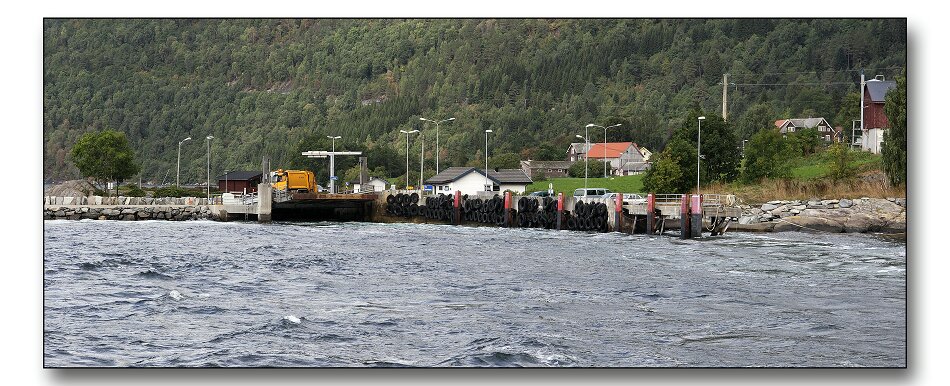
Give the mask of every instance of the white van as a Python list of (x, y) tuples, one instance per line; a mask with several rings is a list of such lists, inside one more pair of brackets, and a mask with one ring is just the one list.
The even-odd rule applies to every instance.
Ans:
[(612, 192), (608, 189), (602, 188), (580, 188), (575, 190), (573, 195), (576, 201), (583, 201), (587, 199), (601, 199), (605, 197)]

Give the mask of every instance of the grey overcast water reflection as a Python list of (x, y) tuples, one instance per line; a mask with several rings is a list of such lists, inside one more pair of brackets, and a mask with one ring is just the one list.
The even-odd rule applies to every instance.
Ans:
[(768, 234), (730, 233), (723, 237), (684, 241), (674, 237), (408, 224), (312, 223), (129, 222), (83, 221), (44, 221), (44, 365), (50, 367), (97, 366), (305, 366), (704, 366), (849, 366), (906, 367), (906, 245), (864, 235), (788, 233)]

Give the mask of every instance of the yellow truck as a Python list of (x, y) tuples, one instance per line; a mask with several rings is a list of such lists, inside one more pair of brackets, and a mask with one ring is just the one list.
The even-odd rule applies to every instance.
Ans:
[(295, 193), (317, 193), (318, 189), (314, 175), (311, 171), (301, 170), (287, 170), (279, 169), (271, 173), (271, 177), (272, 185), (275, 190), (280, 190)]

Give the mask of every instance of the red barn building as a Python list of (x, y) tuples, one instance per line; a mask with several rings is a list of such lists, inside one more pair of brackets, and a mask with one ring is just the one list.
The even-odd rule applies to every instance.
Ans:
[(888, 120), (884, 112), (885, 96), (889, 90), (896, 88), (896, 81), (884, 81), (884, 77), (879, 75), (873, 79), (866, 81), (863, 94), (863, 124), (860, 141), (862, 150), (869, 151), (873, 153), (880, 153), (884, 130), (889, 127)]
[(250, 193), (257, 192), (258, 184), (262, 182), (262, 172), (258, 171), (233, 171), (218, 177), (218, 189), (223, 192)]

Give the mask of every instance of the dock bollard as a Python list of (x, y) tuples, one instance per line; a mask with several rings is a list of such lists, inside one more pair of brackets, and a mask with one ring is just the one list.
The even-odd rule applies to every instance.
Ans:
[(681, 239), (685, 239), (690, 238), (691, 234), (690, 227), (689, 228), (690, 222), (690, 195), (684, 194), (681, 201), (681, 206), (680, 227)]
[(691, 196), (691, 204), (690, 229), (691, 237), (698, 238), (702, 237), (702, 218), (703, 214), (702, 209), (702, 197), (699, 193)]
[(655, 234), (656, 225), (655, 208), (655, 196), (652, 192), (647, 194), (646, 211), (646, 218), (647, 234)]
[(615, 222), (614, 220), (615, 227), (614, 232), (621, 232), (622, 226), (622, 221), (623, 215), (622, 217), (623, 199), (623, 193), (618, 193), (616, 198), (615, 211)]

